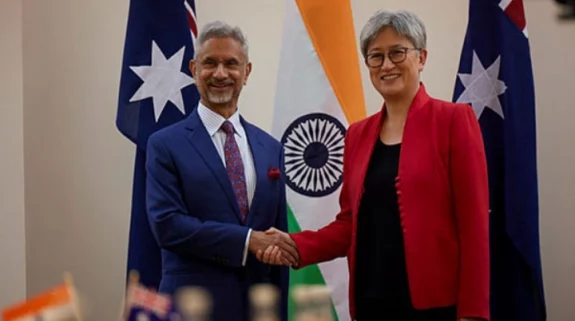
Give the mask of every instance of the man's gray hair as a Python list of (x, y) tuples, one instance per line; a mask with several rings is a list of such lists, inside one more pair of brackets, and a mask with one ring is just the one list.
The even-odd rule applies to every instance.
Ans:
[(199, 52), (201, 52), (203, 46), (209, 39), (216, 38), (224, 38), (229, 37), (237, 40), (240, 44), (243, 52), (247, 61), (249, 61), (248, 50), (248, 45), (247, 38), (239, 27), (230, 25), (224, 22), (218, 20), (216, 21), (210, 22), (204, 25), (199, 34), (196, 40), (195, 45), (194, 58), (195, 60)]
[(426, 44), (427, 38), (425, 26), (419, 17), (413, 13), (405, 10), (391, 11), (393, 10), (379, 10), (370, 18), (363, 28), (360, 35), (361, 52), (365, 60), (368, 48), (372, 42), (379, 34), (382, 30), (389, 27), (396, 31), (401, 36), (406, 37), (417, 49), (426, 49)]

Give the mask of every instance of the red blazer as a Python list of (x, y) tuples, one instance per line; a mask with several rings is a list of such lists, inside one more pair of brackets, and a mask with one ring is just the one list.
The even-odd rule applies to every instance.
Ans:
[[(401, 222), (404, 236), (409, 286), (414, 308), (421, 309), (457, 305), (457, 317), (475, 317), (489, 319), (489, 235), (488, 228), (489, 208), (487, 168), (482, 136), (474, 111), (467, 105), (451, 103), (430, 98), (422, 84), (410, 108), (405, 124), (396, 185)], [(317, 231), (305, 231), (291, 235), (299, 250), (301, 259), (301, 267), (347, 256), (350, 276), (349, 297), (351, 318), (355, 317), (354, 289), (357, 219), (358, 208), (362, 196), (364, 179), (376, 140), (379, 136), (385, 110), (385, 105), (380, 112), (350, 126), (345, 139), (343, 183), (339, 198), (341, 211), (333, 222)]]

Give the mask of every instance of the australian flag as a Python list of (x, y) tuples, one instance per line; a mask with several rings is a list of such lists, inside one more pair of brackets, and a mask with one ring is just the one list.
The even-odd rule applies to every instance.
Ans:
[(522, 0), (470, 0), (468, 25), (464, 42), (454, 94), (454, 101), (470, 104), (475, 111), (482, 130), (486, 151), (489, 175), (490, 202), (491, 298), (491, 321), (519, 320), (526, 321), (537, 321), (546, 320), (546, 314), (539, 243), (538, 184), (537, 179), (535, 105), (534, 86), (525, 14)]
[(161, 294), (146, 288), (139, 283), (129, 282), (127, 287), (124, 310), (123, 321), (174, 321), (180, 319), (171, 297), (165, 294)]
[(136, 270), (140, 275), (140, 282), (146, 286), (157, 288), (161, 278), (161, 259), (160, 250), (152, 234), (148, 223), (145, 203), (146, 189), (146, 175), (145, 168), (147, 139), (153, 132), (183, 119), (197, 106), (199, 96), (188, 68), (189, 61), (194, 57), (194, 41), (197, 36), (197, 27), (194, 0), (131, 0), (130, 3), (123, 59), (116, 124), (120, 132), (137, 146), (135, 160), (127, 266), (127, 271)]

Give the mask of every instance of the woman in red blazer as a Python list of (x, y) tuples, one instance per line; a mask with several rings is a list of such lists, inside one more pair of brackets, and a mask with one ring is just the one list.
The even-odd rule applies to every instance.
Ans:
[[(369, 20), (361, 34), (361, 48), (374, 87), (381, 95), (385, 102), (380, 112), (349, 127), (345, 140), (343, 184), (340, 196), (341, 211), (333, 222), (318, 231), (305, 231), (290, 235), (297, 245), (301, 267), (347, 256), (350, 275), (349, 298), (352, 319), (361, 320), (489, 320), (489, 282), (488, 177), (482, 137), (476, 117), (470, 106), (443, 101), (429, 97), (419, 77), (426, 61), (426, 32), (423, 23), (413, 13), (380, 11)], [(281, 264), (281, 248), (269, 247), (259, 258), (268, 263)]]

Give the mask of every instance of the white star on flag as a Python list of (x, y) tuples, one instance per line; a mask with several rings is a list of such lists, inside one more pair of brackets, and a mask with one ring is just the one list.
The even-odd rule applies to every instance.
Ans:
[(132, 102), (152, 97), (154, 110), (155, 120), (157, 122), (168, 101), (172, 102), (184, 115), (185, 111), (181, 90), (194, 82), (193, 78), (182, 72), (181, 69), (185, 47), (183, 47), (170, 58), (166, 58), (154, 40), (152, 42), (152, 61), (150, 66), (130, 66), (131, 70), (139, 76), (144, 82), (129, 101)]
[(507, 88), (504, 82), (498, 79), (500, 64), (500, 56), (498, 56), (491, 66), (485, 69), (478, 57), (475, 51), (473, 51), (472, 74), (457, 74), (465, 87), (465, 89), (456, 101), (459, 103), (471, 103), (478, 119), (486, 107), (490, 108), (501, 117), (504, 118), (502, 107), (500, 102), (498, 96), (504, 93)]

